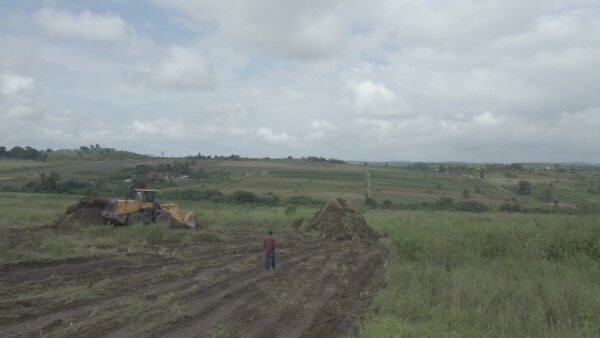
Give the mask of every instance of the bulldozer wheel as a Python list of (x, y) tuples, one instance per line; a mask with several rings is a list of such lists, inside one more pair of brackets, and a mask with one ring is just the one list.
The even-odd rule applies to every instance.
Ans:
[(140, 224), (144, 224), (145, 222), (145, 217), (142, 213), (138, 212), (134, 212), (134, 213), (129, 214), (127, 218), (127, 224), (129, 225)]
[(173, 219), (171, 215), (168, 213), (160, 213), (156, 218), (156, 223), (165, 225), (170, 227), (173, 223)]

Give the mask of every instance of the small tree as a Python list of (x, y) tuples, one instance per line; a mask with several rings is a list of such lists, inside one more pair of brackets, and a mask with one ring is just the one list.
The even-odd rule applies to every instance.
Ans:
[(368, 207), (372, 208), (376, 208), (377, 206), (377, 202), (374, 198), (366, 196), (365, 197), (365, 203)]
[(520, 180), (518, 184), (518, 190), (517, 192), (522, 195), (527, 195), (531, 193), (532, 189), (531, 184), (529, 181), (525, 180)]

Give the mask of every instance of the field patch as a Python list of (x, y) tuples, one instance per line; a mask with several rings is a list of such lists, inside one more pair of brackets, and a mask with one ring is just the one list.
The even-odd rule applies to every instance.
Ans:
[(378, 294), (372, 307), (378, 312), (362, 325), (361, 337), (415, 336), (477, 337), (524, 336), (536, 337), (599, 336), (600, 326), (594, 314), (600, 313), (600, 287), (596, 281), (600, 278), (600, 234), (595, 217), (577, 216), (513, 215), (490, 213), (480, 215), (443, 212), (423, 212), (413, 211), (385, 212), (372, 211), (366, 215), (366, 220), (382, 233), (392, 252), (387, 272), (387, 287)]

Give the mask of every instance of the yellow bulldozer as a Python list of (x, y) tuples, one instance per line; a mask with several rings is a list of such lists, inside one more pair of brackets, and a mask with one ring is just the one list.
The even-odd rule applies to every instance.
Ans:
[(134, 189), (134, 198), (125, 200), (109, 200), (105, 209), (102, 213), (103, 218), (112, 222), (123, 225), (156, 223), (172, 226), (175, 224), (180, 224), (192, 228), (197, 227), (196, 216), (193, 212), (189, 212), (182, 217), (176, 203), (158, 203), (158, 191), (150, 189)]

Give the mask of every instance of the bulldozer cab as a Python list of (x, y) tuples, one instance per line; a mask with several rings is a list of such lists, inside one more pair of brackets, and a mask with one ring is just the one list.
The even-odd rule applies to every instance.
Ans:
[(158, 191), (154, 190), (146, 189), (134, 189), (134, 199), (138, 201), (144, 202), (148, 202), (152, 203), (159, 198), (158, 197)]

